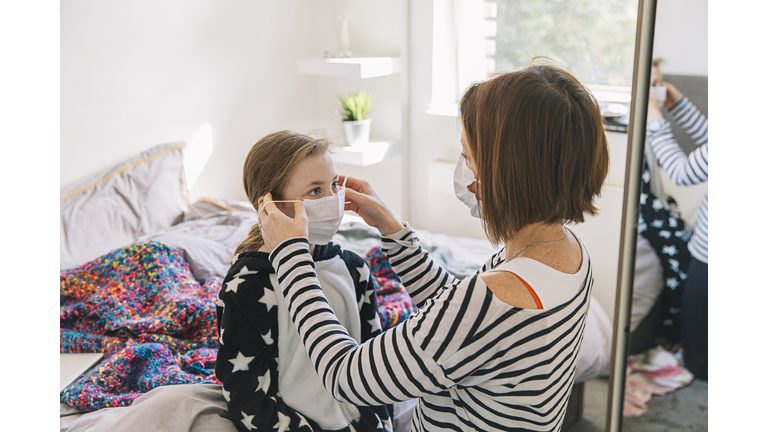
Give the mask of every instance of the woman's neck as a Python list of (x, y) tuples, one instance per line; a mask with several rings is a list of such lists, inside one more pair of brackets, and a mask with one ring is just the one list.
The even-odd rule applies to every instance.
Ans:
[[(506, 260), (512, 259), (515, 254), (522, 249), (534, 243), (541, 242), (553, 242), (540, 245), (536, 245), (535, 247), (551, 245), (556, 245), (558, 240), (567, 239), (567, 232), (563, 225), (559, 223), (551, 224), (539, 223), (529, 224), (514, 234), (504, 242), (507, 256)], [(523, 251), (518, 257), (526, 253)]]

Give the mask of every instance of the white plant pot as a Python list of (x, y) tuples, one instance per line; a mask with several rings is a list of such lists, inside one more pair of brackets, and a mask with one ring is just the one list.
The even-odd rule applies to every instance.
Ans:
[(370, 130), (372, 119), (368, 119), (360, 121), (343, 121), (342, 123), (344, 130), (345, 141), (347, 145), (366, 144), (370, 142)]

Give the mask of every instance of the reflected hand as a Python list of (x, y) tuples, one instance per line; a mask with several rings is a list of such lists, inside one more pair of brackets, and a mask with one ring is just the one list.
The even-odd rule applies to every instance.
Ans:
[(381, 198), (375, 192), (367, 181), (361, 180), (346, 176), (340, 176), (340, 183), (346, 178), (346, 198), (351, 202), (345, 203), (345, 210), (350, 210), (356, 213), (368, 224), (378, 229), (382, 236), (393, 234), (403, 229), (403, 226), (391, 210)]
[(292, 219), (283, 213), (273, 202), (268, 202), (273, 200), (271, 193), (267, 193), (265, 196), (260, 198), (258, 202), (260, 207), (267, 201), (259, 215), (260, 229), (264, 242), (265, 246), (270, 252), (281, 243), (286, 240), (297, 237), (301, 237), (308, 238), (308, 221), (304, 205), (299, 198), (294, 204), (295, 217)]
[(671, 107), (681, 99), (683, 95), (675, 86), (667, 82), (663, 82), (667, 89), (667, 95), (666, 99), (664, 103), (664, 107), (668, 109)]
[(663, 115), (658, 105), (658, 101), (652, 93), (649, 93), (648, 102), (647, 123), (657, 119), (663, 120)]

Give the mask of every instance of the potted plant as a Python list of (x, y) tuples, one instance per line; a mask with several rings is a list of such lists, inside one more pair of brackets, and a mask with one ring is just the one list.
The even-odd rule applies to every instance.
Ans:
[(370, 128), (372, 119), (368, 118), (372, 101), (372, 97), (369, 93), (363, 92), (349, 93), (344, 97), (339, 96), (342, 106), (342, 111), (340, 111), (342, 118), (342, 123), (344, 130), (346, 145), (367, 144), (370, 139)]

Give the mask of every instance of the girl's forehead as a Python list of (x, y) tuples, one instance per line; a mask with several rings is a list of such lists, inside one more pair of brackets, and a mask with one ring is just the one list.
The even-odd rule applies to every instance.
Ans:
[(325, 153), (322, 155), (307, 158), (298, 164), (291, 177), (289, 184), (299, 186), (304, 186), (319, 183), (333, 182), (338, 176), (334, 162), (329, 153)]

